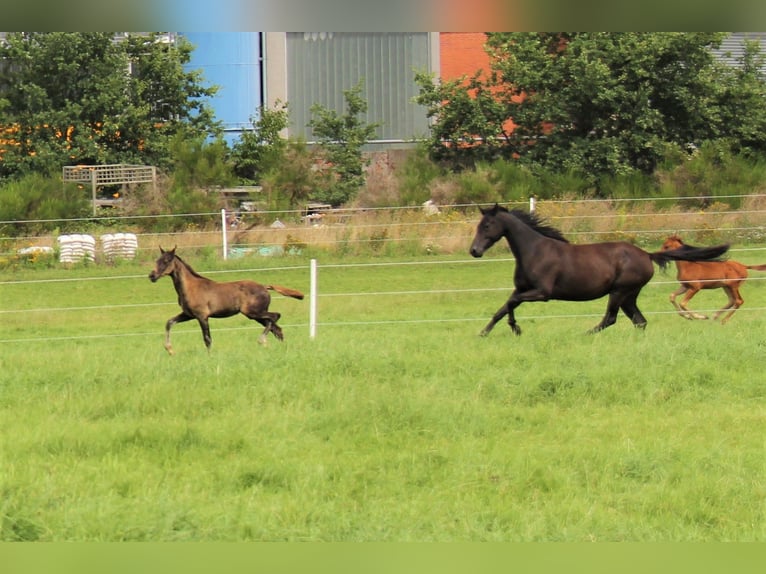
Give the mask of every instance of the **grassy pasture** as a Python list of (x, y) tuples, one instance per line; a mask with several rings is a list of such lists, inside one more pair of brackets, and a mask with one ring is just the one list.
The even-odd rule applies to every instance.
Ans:
[[(524, 335), (515, 338), (503, 322), (485, 339), (476, 335), (510, 291), (512, 264), (497, 246), (484, 260), (468, 260), (465, 255), (404, 259), (378, 258), (320, 260), (318, 337), (308, 338), (308, 303), (275, 296), (271, 308), (283, 313), (284, 343), (255, 344), (260, 327), (242, 317), (211, 321), (213, 350), (206, 353), (196, 322), (175, 326), (172, 336), (177, 355), (169, 357), (162, 347), (164, 321), (178, 311), (170, 279), (149, 283), (150, 262), (107, 267), (31, 270), (0, 278), (0, 530), (0, 540), (89, 541), (152, 540), (469, 541), (763, 541), (766, 537), (766, 459), (763, 369), (766, 323), (766, 285), (755, 271), (743, 289), (745, 304), (728, 325), (680, 319), (667, 301), (675, 273), (657, 273), (638, 300), (650, 323), (645, 331), (635, 330), (625, 317), (597, 336), (584, 335), (602, 316), (605, 302), (524, 304), (516, 312)], [(197, 270), (218, 280), (245, 276), (309, 291), (308, 260), (298, 257), (211, 262), (186, 258)], [(725, 299), (721, 290), (701, 294), (692, 302), (695, 310), (716, 309)], [(761, 264), (762, 250), (733, 253), (738, 260)]]

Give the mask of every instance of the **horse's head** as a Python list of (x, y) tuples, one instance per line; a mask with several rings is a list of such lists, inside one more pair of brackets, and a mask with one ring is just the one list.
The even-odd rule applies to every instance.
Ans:
[(496, 203), (493, 207), (486, 209), (479, 208), (482, 214), (482, 217), (477, 227), (475, 236), (469, 251), (472, 256), (478, 258), (504, 235), (505, 231), (505, 226), (497, 216), (499, 213), (508, 211)]
[(156, 282), (159, 278), (172, 273), (175, 269), (176, 257), (175, 252), (176, 248), (167, 251), (160, 247), (161, 256), (156, 260), (155, 267), (148, 276), (152, 282)]
[(681, 238), (676, 234), (675, 234), (668, 237), (663, 243), (661, 249), (662, 251), (677, 249), (682, 247), (685, 245)]

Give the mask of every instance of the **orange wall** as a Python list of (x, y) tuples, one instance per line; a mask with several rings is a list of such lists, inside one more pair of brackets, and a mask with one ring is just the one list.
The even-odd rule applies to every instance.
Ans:
[(445, 80), (452, 80), (464, 76), (471, 77), (479, 68), (485, 72), (489, 72), (489, 59), (483, 47), (486, 40), (486, 33), (440, 33), (440, 77)]
[[(462, 77), (471, 78), (477, 71), (482, 70), (485, 76), (490, 70), (490, 63), (489, 58), (484, 48), (486, 33), (440, 33), (440, 77), (444, 80), (454, 80)], [(513, 131), (514, 127), (513, 121), (509, 119), (504, 124), (504, 129), (509, 133)]]

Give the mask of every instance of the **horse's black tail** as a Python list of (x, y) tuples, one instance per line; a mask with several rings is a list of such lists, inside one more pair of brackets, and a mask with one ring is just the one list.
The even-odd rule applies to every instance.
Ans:
[(706, 247), (691, 247), (687, 245), (671, 250), (665, 250), (649, 253), (650, 259), (664, 269), (670, 261), (721, 261), (723, 256), (729, 249), (729, 244), (723, 244), (721, 245)]

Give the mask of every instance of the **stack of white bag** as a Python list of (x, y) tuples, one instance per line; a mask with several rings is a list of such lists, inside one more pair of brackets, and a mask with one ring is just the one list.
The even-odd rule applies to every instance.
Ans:
[(101, 236), (103, 254), (108, 261), (116, 258), (133, 259), (137, 253), (138, 244), (136, 235), (132, 233), (117, 233), (113, 234), (106, 234)]
[(70, 235), (63, 235), (58, 237), (59, 249), (60, 253), (59, 258), (60, 262), (65, 263), (72, 263), (81, 261), (84, 259), (95, 260), (95, 240), (92, 236), (84, 234), (72, 234)]

